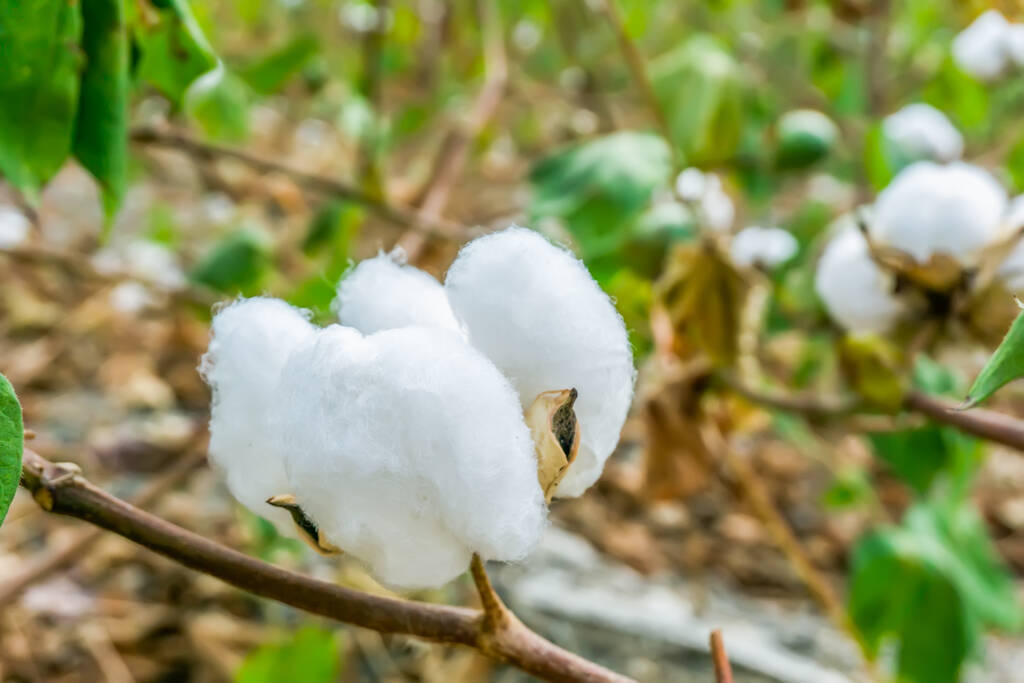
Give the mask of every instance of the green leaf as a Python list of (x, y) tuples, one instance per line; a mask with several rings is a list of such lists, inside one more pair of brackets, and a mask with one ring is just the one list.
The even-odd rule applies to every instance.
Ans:
[(21, 462), (23, 450), (24, 431), (20, 404), (10, 383), (4, 376), (0, 373), (0, 524), (2, 524), (17, 489), (21, 474)]
[(228, 294), (249, 293), (257, 288), (269, 264), (268, 251), (262, 236), (254, 230), (243, 228), (229, 235), (217, 244), (197, 265), (190, 274), (190, 280)]
[(146, 4), (146, 13), (152, 13), (155, 17), (142, 16), (135, 26), (135, 36), (140, 52), (140, 57), (137, 67), (137, 77), (159, 89), (176, 104), (180, 103), (188, 87), (200, 76), (217, 67), (218, 60), (201, 29), (187, 0), (162, 0)]
[(742, 80), (740, 68), (735, 59), (712, 36), (698, 35), (686, 41), (683, 45), (653, 61), (650, 70), (653, 87), (666, 115), (673, 141), (690, 165), (706, 165), (724, 162), (732, 158), (740, 144), (744, 117)]
[(266, 95), (278, 92), (297, 74), (302, 71), (319, 50), (319, 44), (314, 35), (303, 35), (297, 37), (261, 58), (239, 69), (240, 75), (257, 94)]
[(279, 683), (283, 681), (300, 681), (304, 683), (335, 683), (341, 671), (341, 656), (336, 638), (331, 632), (313, 627), (305, 627), (296, 632), (291, 638), (283, 642), (264, 646), (247, 655), (235, 677), (235, 683)]
[(982, 402), (1007, 383), (1024, 375), (1024, 313), (1020, 313), (1012, 324), (1004, 339), (981, 371), (969, 390), (965, 407), (972, 407)]
[(80, 96), (74, 130), (73, 151), (80, 162), (95, 177), (101, 188), (105, 213), (109, 222), (121, 203), (127, 182), (128, 150), (127, 146), (130, 88), (129, 65), (129, 44), (124, 5), (125, 0), (82, 0), (82, 16), (84, 25), (82, 47), (86, 57), (86, 66), (82, 76)]
[(40, 188), (57, 172), (70, 153), (79, 88), (81, 17), (75, 0), (0, 0), (0, 171), (6, 179), (34, 201)]
[(185, 110), (189, 117), (199, 124), (207, 136), (213, 139), (234, 142), (238, 142), (247, 137), (249, 130), (249, 114), (250, 91), (245, 82), (225, 68), (221, 63), (215, 68), (196, 79), (189, 87), (184, 96)]
[(981, 459), (983, 446), (981, 442), (965, 435), (954, 429), (929, 424), (921, 427), (890, 432), (873, 433), (868, 436), (876, 456), (890, 466), (895, 473), (919, 494), (925, 494), (941, 474), (948, 474), (953, 477), (958, 489), (966, 485)]
[(957, 681), (964, 660), (979, 647), (979, 635), (985, 626), (1013, 630), (1021, 627), (1022, 611), (1016, 600), (1013, 581), (997, 555), (974, 508), (962, 502), (951, 505), (933, 501), (913, 506), (899, 526), (882, 529), (863, 538), (853, 552), (849, 605), (850, 615), (871, 652), (877, 652), (884, 639), (893, 638), (899, 645), (897, 664), (902, 681)]

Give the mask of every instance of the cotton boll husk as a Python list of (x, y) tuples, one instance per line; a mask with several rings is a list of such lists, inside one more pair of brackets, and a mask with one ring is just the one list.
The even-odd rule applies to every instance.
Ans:
[(904, 306), (893, 294), (894, 279), (872, 260), (868, 243), (849, 215), (837, 220), (833, 234), (817, 265), (815, 277), (815, 289), (831, 317), (847, 331), (856, 334), (883, 333), (889, 331), (904, 311)]
[(280, 397), (275, 393), (281, 371), (291, 351), (304, 340), (314, 336), (315, 330), (304, 313), (277, 299), (254, 298), (237, 301), (217, 312), (212, 323), (212, 338), (199, 370), (212, 390), (209, 451), (211, 460), (224, 472), (228, 488), (239, 501), (257, 515), (272, 520), (283, 533), (294, 536), (292, 520), (287, 512), (269, 505), (265, 502), (269, 497), (290, 492), (281, 452), (276, 448), (270, 426), (270, 416), (280, 409)]
[(441, 328), (411, 327), (387, 330), (365, 337), (355, 330), (334, 324), (306, 340), (291, 355), (278, 384), (279, 410), (273, 421), (294, 495), (326, 540), (366, 563), (377, 578), (390, 585), (409, 588), (440, 585), (465, 571), (474, 551), (486, 559), (520, 560), (534, 547), (546, 523), (546, 509), (537, 476), (537, 462), (516, 392), (496, 367), (455, 332)]
[(893, 144), (912, 158), (921, 159), (929, 159), (946, 162), (960, 158), (964, 145), (963, 137), (943, 112), (927, 104), (917, 103), (906, 106), (883, 120), (883, 135)]
[(965, 29), (957, 35), (952, 44), (952, 53), (955, 62), (962, 70), (980, 80), (987, 81), (999, 78), (1007, 68), (1008, 57), (1006, 40), (1009, 23), (999, 11), (993, 9), (985, 12), (978, 17)]
[(982, 249), (1004, 236), (1003, 216), (1008, 202), (1005, 190), (987, 171), (971, 164), (956, 162), (946, 165), (923, 161), (908, 166), (879, 194), (875, 207), (875, 216), (870, 225), (871, 238), (879, 244), (902, 250), (922, 264), (928, 262), (933, 254), (944, 253), (967, 265), (972, 264)]
[(794, 236), (787, 231), (779, 228), (765, 228), (758, 226), (751, 226), (741, 231), (734, 236), (730, 246), (730, 256), (735, 265), (742, 267), (748, 267), (757, 264), (770, 268), (774, 267), (790, 259), (797, 252), (798, 244)]
[(383, 330), (414, 325), (432, 326), (458, 330), (458, 325), (450, 307), (443, 286), (426, 272), (404, 263), (404, 253), (397, 250), (389, 254), (382, 254), (363, 261), (346, 275), (339, 284), (338, 295), (333, 305), (341, 323), (368, 334)]
[(557, 489), (557, 496), (578, 496), (599, 478), (605, 462), (617, 443), (631, 400), (635, 373), (625, 325), (609, 299), (577, 258), (533, 231), (514, 227), (474, 240), (464, 247), (448, 272), (445, 285), (452, 307), (471, 343), (493, 361), (517, 390), (524, 410), (540, 392), (576, 388), (580, 395), (574, 407), (582, 433), (580, 452)]

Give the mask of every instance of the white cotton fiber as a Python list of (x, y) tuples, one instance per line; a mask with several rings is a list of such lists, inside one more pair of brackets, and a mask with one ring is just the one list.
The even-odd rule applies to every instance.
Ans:
[(31, 229), (31, 223), (23, 213), (13, 206), (0, 205), (0, 249), (10, 249), (18, 246), (27, 240)]
[(817, 265), (815, 280), (815, 289), (831, 317), (847, 331), (856, 334), (883, 333), (891, 329), (904, 310), (904, 305), (893, 295), (894, 277), (882, 270), (871, 258), (868, 243), (849, 215), (837, 220), (836, 228)]
[(963, 71), (982, 81), (989, 81), (999, 78), (1008, 66), (1007, 32), (1010, 25), (1004, 16), (997, 10), (992, 9), (985, 12), (979, 16), (965, 29), (958, 34), (952, 43), (952, 53), (955, 62)]
[(739, 232), (733, 237), (730, 247), (730, 256), (734, 264), (740, 267), (748, 267), (756, 265), (772, 268), (785, 262), (794, 256), (798, 248), (798, 243), (794, 236), (787, 231), (779, 228), (765, 228), (758, 226), (751, 226)]
[(1007, 203), (1007, 195), (1001, 185), (983, 168), (957, 161), (946, 166), (923, 160), (907, 167), (879, 194), (875, 207), (875, 216), (870, 225), (871, 238), (877, 243), (904, 251), (920, 263), (926, 263), (933, 254), (946, 254), (966, 265), (972, 264), (982, 249), (1002, 237), (1004, 230), (1002, 221)]
[(485, 559), (520, 560), (533, 548), (546, 522), (546, 509), (537, 477), (537, 461), (515, 392), (495, 366), (452, 330), (418, 327), (387, 330), (365, 337), (353, 329), (334, 324), (306, 340), (292, 354), (281, 376), (274, 425), (293, 491), (305, 512), (316, 522), (323, 537), (346, 552), (364, 561), (379, 580), (397, 587), (437, 586), (466, 571), (473, 551)]
[(293, 525), (287, 512), (269, 505), (264, 501), (273, 495), (291, 493), (280, 452), (276, 449), (270, 425), (270, 416), (281, 409), (281, 400), (276, 391), (280, 373), (292, 349), (314, 335), (314, 329), (302, 312), (279, 300), (266, 298), (253, 298), (238, 301), (218, 311), (212, 322), (212, 339), (199, 369), (212, 391), (209, 452), (211, 460), (224, 472), (230, 493), (254, 513), (273, 521), (284, 534), (293, 535)]
[(959, 159), (963, 152), (964, 138), (943, 112), (927, 104), (915, 103), (904, 107), (883, 120), (882, 128), (885, 138), (911, 159), (928, 159), (947, 162)]
[(580, 452), (556, 491), (559, 496), (578, 496), (599, 478), (605, 462), (617, 443), (631, 401), (634, 377), (632, 354), (624, 323), (609, 299), (577, 258), (533, 231), (514, 227), (476, 239), (464, 247), (448, 272), (445, 285), (453, 309), (471, 343), (498, 366), (516, 389), (523, 407), (528, 407), (540, 392), (576, 388), (580, 395), (574, 407), (582, 429)]
[[(997, 274), (999, 278), (1011, 292), (1019, 296), (1024, 295), (1024, 239), (1018, 238), (1017, 244), (1013, 248), (1007, 257), (999, 267)], [(1024, 195), (1017, 195), (1009, 204), (1004, 220), (1007, 229), (1019, 233), (1024, 227)]]
[(399, 249), (389, 254), (382, 254), (363, 261), (346, 275), (340, 283), (334, 309), (341, 323), (368, 334), (382, 330), (414, 325), (434, 326), (457, 330), (458, 326), (450, 307), (444, 290), (440, 283), (426, 272), (404, 263), (404, 255)]

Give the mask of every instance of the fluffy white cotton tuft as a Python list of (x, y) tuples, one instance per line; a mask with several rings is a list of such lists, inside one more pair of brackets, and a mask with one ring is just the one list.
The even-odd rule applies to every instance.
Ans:
[(625, 325), (613, 305), (577, 258), (533, 231), (514, 227), (474, 240), (464, 247), (448, 272), (445, 285), (453, 309), (473, 345), (494, 362), (517, 390), (524, 409), (542, 392), (576, 387), (580, 395), (574, 407), (582, 429), (580, 453), (558, 488), (557, 496), (578, 496), (596, 481), (616, 444), (631, 401), (635, 373)]
[(740, 267), (748, 267), (756, 265), (772, 268), (783, 263), (793, 257), (798, 248), (798, 243), (794, 236), (787, 231), (779, 228), (766, 228), (758, 226), (751, 226), (739, 232), (733, 237), (730, 247), (730, 256), (734, 264)]
[(458, 326), (441, 284), (426, 272), (404, 263), (404, 253), (397, 250), (389, 254), (382, 254), (363, 261), (346, 275), (340, 283), (334, 309), (341, 323), (368, 334), (383, 330), (414, 325), (431, 326), (457, 330)]
[(1004, 16), (997, 10), (992, 9), (985, 12), (979, 16), (965, 29), (958, 34), (952, 43), (952, 53), (955, 62), (962, 70), (980, 80), (987, 81), (998, 79), (1004, 72), (1008, 64), (1007, 31), (1010, 25)]
[(886, 333), (904, 312), (904, 305), (893, 295), (894, 277), (880, 269), (871, 257), (868, 243), (849, 215), (837, 220), (834, 232), (817, 265), (815, 277), (815, 289), (831, 317), (847, 331), (855, 334)]
[(964, 138), (943, 112), (927, 104), (917, 103), (906, 106), (885, 118), (882, 125), (884, 136), (899, 149), (914, 159), (928, 159), (947, 162), (959, 159), (963, 152)]
[[(1011, 292), (1019, 296), (1024, 295), (1024, 239), (1020, 239), (998, 269), (997, 274), (999, 278)], [(1020, 195), (1012, 199), (1008, 207), (1004, 221), (1008, 230), (1017, 231), (1024, 229), (1024, 195)]]
[(388, 330), (366, 337), (352, 329), (335, 324), (306, 339), (292, 354), (281, 376), (274, 430), (285, 457), (290, 484), (305, 512), (317, 523), (324, 538), (364, 562), (381, 581), (399, 587), (437, 586), (464, 572), (474, 551), (486, 559), (519, 560), (533, 548), (546, 522), (546, 509), (538, 480), (533, 445), (514, 390), (493, 364), (450, 329), (416, 327)]
[(0, 205), (0, 249), (11, 249), (26, 241), (30, 232), (31, 224), (27, 217), (19, 210), (11, 206)]
[(980, 250), (1002, 237), (1004, 230), (1002, 221), (1007, 203), (1006, 191), (988, 172), (976, 166), (961, 162), (944, 165), (923, 161), (908, 166), (879, 194), (875, 207), (875, 216), (870, 225), (871, 238), (879, 244), (902, 250), (921, 263), (927, 262), (933, 254), (944, 253), (965, 264), (973, 263)]
[(211, 459), (224, 473), (231, 493), (255, 514), (274, 521), (282, 532), (293, 536), (293, 525), (287, 512), (270, 506), (264, 501), (271, 496), (290, 492), (280, 451), (276, 448), (270, 424), (271, 415), (281, 409), (281, 401), (276, 391), (280, 373), (291, 351), (302, 342), (314, 335), (314, 329), (302, 312), (277, 299), (253, 298), (238, 301), (218, 311), (212, 322), (212, 338), (207, 352), (203, 358), (200, 371), (212, 391), (209, 450)]
[(700, 169), (693, 167), (688, 167), (678, 174), (675, 183), (676, 191), (679, 197), (686, 201), (698, 201), (704, 194), (706, 186), (706, 180), (705, 175)]

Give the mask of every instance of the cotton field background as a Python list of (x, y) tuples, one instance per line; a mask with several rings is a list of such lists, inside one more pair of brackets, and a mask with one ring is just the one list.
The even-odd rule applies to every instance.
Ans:
[(1024, 198), (1024, 4), (919, 0), (214, 0), (0, 0), (0, 679), (3, 683), (502, 681), (1024, 681), (1024, 390)]

